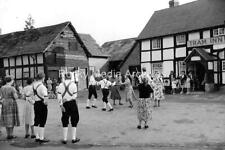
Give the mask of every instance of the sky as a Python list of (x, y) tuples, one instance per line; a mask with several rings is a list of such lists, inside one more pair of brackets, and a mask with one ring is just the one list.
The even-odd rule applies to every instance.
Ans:
[[(137, 37), (147, 23), (150, 18), (155, 11), (162, 9), (168, 8), (169, 4), (168, 5), (169, 0), (0, 0), (0, 27), (2, 31), (2, 34), (18, 31), (22, 31), (25, 26), (25, 21), (30, 14), (35, 21), (34, 25), (36, 28), (60, 23), (70, 21), (75, 28), (78, 33), (83, 33), (90, 34), (96, 41), (101, 46), (104, 42), (136, 37)], [(179, 0), (180, 4), (184, 4), (195, 0)]]

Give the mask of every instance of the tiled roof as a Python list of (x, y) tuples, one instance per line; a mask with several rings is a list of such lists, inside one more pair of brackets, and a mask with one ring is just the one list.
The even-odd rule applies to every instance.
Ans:
[(129, 38), (131, 39), (126, 39), (114, 41), (107, 42), (102, 45), (102, 51), (110, 55), (110, 61), (122, 61), (126, 56), (129, 52), (135, 43), (135, 38)]
[(91, 54), (93, 56), (99, 56), (108, 57), (108, 55), (103, 53), (104, 52), (102, 52), (100, 47), (92, 36), (88, 34), (83, 34), (79, 33), (79, 35), (84, 44), (88, 50)]
[(159, 36), (163, 36), (177, 33), (195, 30), (200, 29), (207, 28), (220, 25), (224, 25), (225, 17), (225, 0), (199, 0), (193, 2), (178, 6), (157, 11), (154, 12), (154, 13), (140, 34), (139, 33), (138, 39), (145, 39)]
[(60, 24), (44, 27), (34, 29), (26, 31), (15, 32), (7, 34), (1, 35), (0, 36), (0, 57), (6, 57), (19, 55), (26, 54), (39, 53), (43, 52), (46, 48), (56, 37), (70, 22), (66, 22)]
[(191, 57), (196, 55), (197, 53), (197, 55), (202, 57), (205, 61), (208, 61), (217, 60), (217, 58), (211, 54), (206, 52), (204, 49), (200, 48), (194, 48), (190, 54), (186, 57), (184, 61), (187, 62), (191, 59)]

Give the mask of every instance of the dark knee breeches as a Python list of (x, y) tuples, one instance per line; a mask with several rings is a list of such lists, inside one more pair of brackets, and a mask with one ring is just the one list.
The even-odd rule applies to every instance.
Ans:
[(77, 125), (79, 121), (79, 113), (77, 104), (75, 100), (73, 100), (71, 101), (65, 102), (63, 105), (65, 109), (65, 112), (62, 112), (62, 116), (61, 119), (63, 127), (68, 127), (69, 122), (69, 118), (72, 126), (73, 127), (77, 127)]
[(43, 101), (36, 101), (34, 105), (34, 115), (35, 113), (34, 122), (34, 126), (44, 127), (46, 123), (47, 117), (48, 112), (47, 105), (44, 104)]
[(94, 85), (90, 85), (88, 89), (89, 92), (88, 99), (92, 99), (91, 98), (93, 94), (96, 100), (97, 99), (97, 95), (96, 88)]
[(103, 99), (102, 97), (103, 102), (108, 103), (108, 101), (109, 89), (102, 89)]

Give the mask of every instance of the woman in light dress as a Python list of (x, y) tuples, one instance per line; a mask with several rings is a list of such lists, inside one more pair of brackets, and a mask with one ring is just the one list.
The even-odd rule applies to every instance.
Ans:
[(164, 95), (163, 90), (164, 86), (163, 85), (163, 81), (162, 77), (158, 72), (155, 77), (153, 82), (154, 98), (155, 103), (154, 107), (160, 107), (160, 101), (164, 99)]
[(131, 108), (133, 108), (133, 95), (136, 99), (135, 93), (134, 95), (134, 91), (132, 85), (132, 79), (130, 75), (126, 75), (125, 78), (125, 82), (121, 84), (125, 84), (126, 90), (125, 89), (126, 97), (126, 101), (128, 101), (130, 105), (128, 106)]
[(35, 103), (34, 99), (33, 86), (32, 87), (33, 80), (32, 78), (28, 78), (27, 81), (27, 86), (24, 87), (23, 92), (23, 98), (25, 101), (24, 110), (23, 119), (24, 117), (25, 127), (25, 138), (28, 138), (30, 136), (29, 131), (29, 126), (31, 130), (31, 138), (35, 138), (34, 129), (34, 101)]

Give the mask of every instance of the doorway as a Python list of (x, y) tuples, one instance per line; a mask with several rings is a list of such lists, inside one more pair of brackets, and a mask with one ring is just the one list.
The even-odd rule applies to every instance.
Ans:
[(192, 74), (192, 80), (193, 78), (191, 85), (192, 90), (197, 91), (204, 91), (205, 87), (204, 84), (203, 80), (204, 81), (206, 71), (205, 68), (204, 64), (202, 64), (202, 62), (195, 61), (193, 62), (189, 62), (188, 65), (188, 73), (191, 72)]

